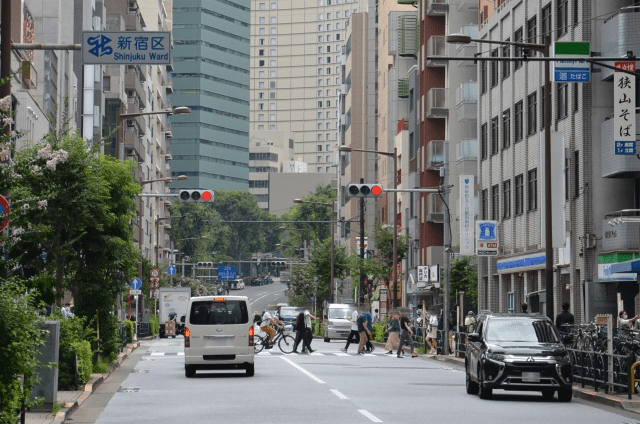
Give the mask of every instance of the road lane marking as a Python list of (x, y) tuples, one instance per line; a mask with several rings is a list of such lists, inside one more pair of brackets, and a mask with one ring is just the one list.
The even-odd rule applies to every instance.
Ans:
[(294, 367), (312, 379), (320, 384), (324, 384), (326, 383), (308, 371), (304, 369), (287, 358), (285, 357), (281, 357), (283, 360), (287, 362)]
[(336, 395), (339, 399), (345, 400), (350, 399), (347, 397), (343, 394), (342, 393), (335, 389), (331, 389), (330, 391)]
[(373, 422), (377, 423), (381, 423), (384, 422), (372, 414), (365, 410), (358, 410), (361, 414), (368, 418)]
[(150, 356), (164, 356), (165, 354), (165, 352), (152, 351)]
[(334, 355), (339, 356), (353, 356), (353, 355), (348, 353), (344, 353), (340, 352), (342, 353), (334, 353)]
[(273, 293), (268, 293), (258, 298), (251, 302), (251, 306), (252, 305), (259, 300), (265, 297), (270, 295), (271, 294), (275, 294)]

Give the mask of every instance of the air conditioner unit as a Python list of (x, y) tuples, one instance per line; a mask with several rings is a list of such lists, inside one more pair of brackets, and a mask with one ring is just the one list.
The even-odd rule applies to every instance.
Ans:
[(170, 154), (166, 154), (165, 157), (165, 161), (169, 161), (172, 160), (172, 155)]
[(166, 131), (165, 133), (165, 137), (168, 138), (173, 138), (172, 132), (170, 131)]

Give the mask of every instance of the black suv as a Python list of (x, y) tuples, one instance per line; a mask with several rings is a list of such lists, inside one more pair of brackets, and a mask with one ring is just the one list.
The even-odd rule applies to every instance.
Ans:
[(542, 315), (520, 314), (496, 314), (485, 312), (480, 314), (474, 328), (474, 332), (468, 335), (467, 356), (465, 360), (466, 380), (466, 389), (468, 394), (479, 394), (481, 399), (491, 398), (493, 389), (499, 389), (517, 391), (541, 391), (544, 397), (550, 399), (558, 391), (558, 399), (562, 402), (570, 402), (572, 397), (572, 367), (570, 355), (561, 342), (560, 335), (550, 319)]

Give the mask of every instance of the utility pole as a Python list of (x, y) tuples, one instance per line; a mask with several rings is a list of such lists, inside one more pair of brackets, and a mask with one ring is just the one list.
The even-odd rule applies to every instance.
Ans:
[[(3, 0), (1, 3), (2, 23), (0, 31), (1, 42), (0, 49), (1, 73), (0, 77), (3, 79), (11, 77), (11, 9), (12, 2), (8, 0)], [(11, 95), (11, 81), (8, 82), (0, 87), (0, 99), (10, 95)], [(7, 125), (6, 131), (7, 133), (11, 130)]]
[(447, 141), (444, 145), (444, 189), (442, 195), (445, 203), (444, 230), (444, 266), (445, 270), (444, 283), (443, 308), (443, 331), (444, 335), (443, 346), (443, 355), (449, 355), (449, 322), (450, 276), (451, 266), (450, 253), (452, 253), (451, 244), (451, 237), (450, 216), (448, 204), (449, 204), (449, 144)]
[[(359, 294), (359, 303), (364, 303), (364, 275), (363, 268), (365, 253), (364, 243), (365, 233), (365, 201), (363, 196), (360, 200), (360, 247), (359, 245), (360, 253), (361, 267), (360, 271)], [(365, 179), (361, 178), (359, 183), (364, 184), (364, 180)]]

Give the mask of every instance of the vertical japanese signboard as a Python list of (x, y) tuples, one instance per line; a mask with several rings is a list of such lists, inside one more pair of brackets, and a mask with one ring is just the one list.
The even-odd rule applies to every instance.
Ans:
[(463, 256), (472, 256), (475, 252), (475, 238), (474, 234), (475, 226), (475, 206), (474, 191), (475, 183), (473, 175), (460, 175), (460, 194), (461, 198), (460, 203), (461, 208), (460, 213), (460, 254)]
[[(636, 103), (635, 96), (635, 77), (628, 74), (616, 71), (614, 74), (614, 129), (615, 151), (615, 155), (631, 155), (636, 154), (636, 118), (635, 107)], [(629, 71), (636, 72), (636, 62), (615, 62), (615, 67)]]

